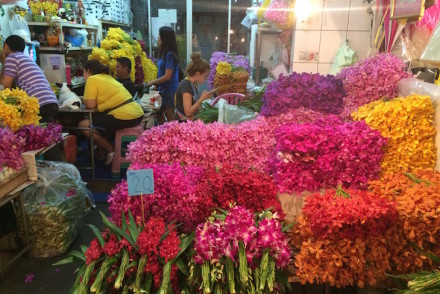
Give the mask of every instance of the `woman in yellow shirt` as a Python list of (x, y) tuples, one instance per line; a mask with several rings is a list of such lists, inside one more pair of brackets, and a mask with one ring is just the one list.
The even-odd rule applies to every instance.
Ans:
[[(108, 152), (105, 164), (108, 165), (112, 162), (114, 154), (114, 147), (109, 141), (114, 137), (116, 130), (126, 128), (134, 127), (140, 124), (144, 113), (141, 107), (132, 99), (132, 95), (126, 90), (124, 86), (109, 75), (109, 68), (103, 65), (98, 60), (90, 60), (85, 63), (83, 76), (86, 82), (83, 102), (86, 108), (97, 108), (98, 113), (93, 116), (93, 138), (96, 145)], [(90, 122), (87, 118), (79, 122), (79, 127), (85, 128), (89, 127)], [(83, 130), (83, 134), (89, 139), (91, 133), (87, 130)]]

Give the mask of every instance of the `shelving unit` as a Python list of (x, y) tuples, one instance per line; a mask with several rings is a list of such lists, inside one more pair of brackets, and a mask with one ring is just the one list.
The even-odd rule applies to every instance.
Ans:
[(262, 40), (264, 35), (277, 35), (284, 31), (277, 29), (276, 29), (269, 27), (258, 27), (257, 36), (256, 46), (255, 61), (255, 67), (256, 71), (255, 72), (255, 81), (256, 85), (259, 85), (261, 81), (260, 76), (261, 64), (261, 60), (260, 56), (261, 54)]

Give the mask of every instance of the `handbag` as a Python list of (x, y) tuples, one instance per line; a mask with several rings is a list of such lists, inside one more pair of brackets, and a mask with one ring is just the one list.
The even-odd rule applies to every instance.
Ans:
[(108, 114), (110, 112), (125, 105), (134, 101), (133, 98), (131, 98), (111, 108), (104, 111), (102, 112)]

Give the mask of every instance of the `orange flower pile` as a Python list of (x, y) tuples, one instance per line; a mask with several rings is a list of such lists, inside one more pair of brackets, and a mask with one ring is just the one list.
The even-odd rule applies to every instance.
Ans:
[[(400, 226), (406, 240), (416, 245), (426, 251), (439, 255), (440, 251), (438, 244), (440, 241), (440, 172), (429, 170), (422, 170), (412, 174), (404, 174), (386, 175), (382, 181), (377, 180), (370, 182), (370, 188), (375, 193), (389, 200), (394, 200), (397, 204), (397, 208), (399, 215), (398, 225)], [(397, 273), (410, 271), (422, 267), (427, 267), (431, 266), (430, 260), (425, 258), (417, 262), (414, 266), (410, 264), (406, 266), (407, 262), (408, 253), (404, 251), (394, 256), (396, 264), (396, 269)], [(420, 264), (422, 260), (424, 264)]]

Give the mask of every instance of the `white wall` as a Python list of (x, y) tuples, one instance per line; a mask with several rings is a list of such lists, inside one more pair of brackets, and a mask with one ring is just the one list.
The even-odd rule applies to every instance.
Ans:
[[(292, 70), (298, 72), (308, 72), (313, 73), (328, 74), (335, 55), (342, 43), (347, 39), (351, 48), (356, 51), (359, 60), (368, 56), (370, 47), (371, 27), (371, 17), (367, 11), (367, 4), (362, 0), (311, 0), (315, 10), (307, 21), (297, 21), (294, 34), (294, 41)], [(312, 53), (317, 51), (319, 56), (316, 60), (305, 60), (300, 58), (306, 52)], [(312, 57), (313, 53), (305, 55)]]

